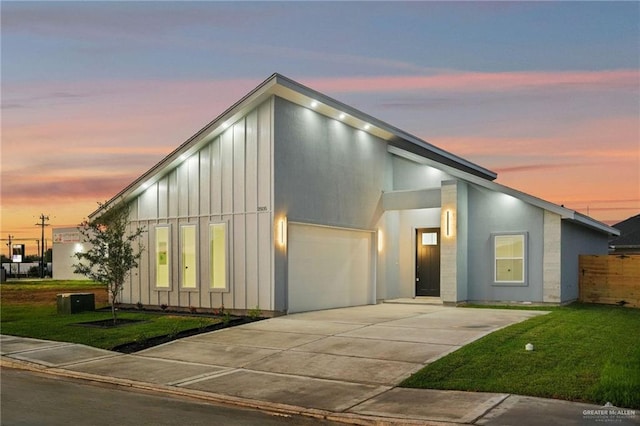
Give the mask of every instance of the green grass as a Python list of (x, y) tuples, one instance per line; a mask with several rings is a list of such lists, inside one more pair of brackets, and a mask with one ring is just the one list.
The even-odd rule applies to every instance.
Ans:
[(26, 280), (20, 279), (18, 280), (10, 280), (4, 283), (2, 283), (0, 288), (3, 290), (20, 290), (24, 291), (45, 290), (72, 289), (79, 289), (91, 287), (101, 287), (101, 284), (88, 280), (50, 280), (46, 279), (42, 280)]
[(119, 345), (132, 342), (140, 342), (152, 337), (175, 334), (184, 330), (205, 327), (222, 321), (215, 318), (182, 316), (163, 314), (141, 313), (119, 313), (117, 318), (142, 320), (146, 322), (108, 329), (78, 326), (77, 323), (108, 319), (112, 318), (110, 312), (87, 312), (63, 315), (57, 313), (56, 307), (23, 305), (5, 305), (0, 312), (1, 322), (0, 332), (4, 334), (49, 340), (79, 343), (105, 349), (112, 349)]
[(111, 319), (111, 311), (98, 311), (64, 315), (57, 313), (55, 293), (62, 292), (87, 290), (102, 295), (103, 301), (106, 293), (103, 287), (91, 281), (33, 280), (21, 280), (4, 283), (0, 286), (0, 296), (2, 303), (0, 311), (0, 333), (4, 334), (50, 340), (78, 343), (105, 349), (112, 349), (118, 345), (135, 342), (140, 342), (153, 337), (176, 334), (182, 331), (197, 328), (201, 328), (221, 322), (219, 318), (186, 316), (143, 312), (120, 312), (117, 318), (142, 320), (146, 322), (108, 329), (78, 326), (77, 323)]
[[(617, 406), (640, 409), (640, 310), (613, 306), (574, 304), (566, 307), (553, 308), (549, 314), (533, 318), (490, 334), (429, 365), (404, 381), (400, 386), (407, 387), (509, 393), (603, 404), (609, 402)], [(534, 351), (528, 352), (524, 349), (527, 342), (536, 346)]]

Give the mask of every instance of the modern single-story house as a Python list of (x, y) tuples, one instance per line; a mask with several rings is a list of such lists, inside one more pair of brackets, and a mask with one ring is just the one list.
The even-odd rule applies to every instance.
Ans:
[(130, 203), (132, 226), (146, 226), (144, 257), (122, 293), (122, 303), (244, 310), (255, 309), (284, 313), (369, 304), (393, 298), (432, 297), (447, 303), (506, 301), (561, 304), (578, 298), (578, 254), (607, 254), (609, 235), (618, 235), (615, 229), (574, 211), (495, 183), (496, 173), (443, 150), (386, 123), (287, 78), (275, 73), (105, 204)]

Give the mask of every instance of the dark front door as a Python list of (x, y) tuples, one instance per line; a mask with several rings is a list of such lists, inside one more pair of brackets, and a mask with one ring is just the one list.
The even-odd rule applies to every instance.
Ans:
[(431, 296), (440, 297), (440, 228), (423, 228), (416, 230), (416, 296)]

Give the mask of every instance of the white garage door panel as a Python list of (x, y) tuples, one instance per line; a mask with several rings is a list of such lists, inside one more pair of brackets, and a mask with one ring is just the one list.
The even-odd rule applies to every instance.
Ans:
[(372, 276), (372, 233), (368, 232), (339, 229), (297, 224), (289, 224), (288, 235), (288, 290), (289, 312), (297, 312), (374, 303)]

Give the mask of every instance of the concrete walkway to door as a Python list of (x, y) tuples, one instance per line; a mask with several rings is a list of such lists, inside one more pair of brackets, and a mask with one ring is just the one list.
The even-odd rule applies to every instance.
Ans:
[(305, 412), (334, 419), (401, 419), (405, 422), (436, 422), (469, 423), (478, 421), (504, 402), (509, 395), (502, 394), (406, 389), (394, 387), (402, 380), (432, 361), (497, 329), (545, 313), (538, 311), (453, 308), (412, 304), (381, 304), (303, 313), (270, 319), (178, 340), (131, 355), (126, 355), (58, 342), (50, 347), (25, 346), (21, 351), (16, 350), (26, 342), (15, 341), (16, 351), (12, 352), (12, 336), (3, 336), (3, 357), (30, 362), (89, 377), (106, 377), (156, 385), (159, 389), (203, 395), (219, 395), (231, 401), (266, 408)]

